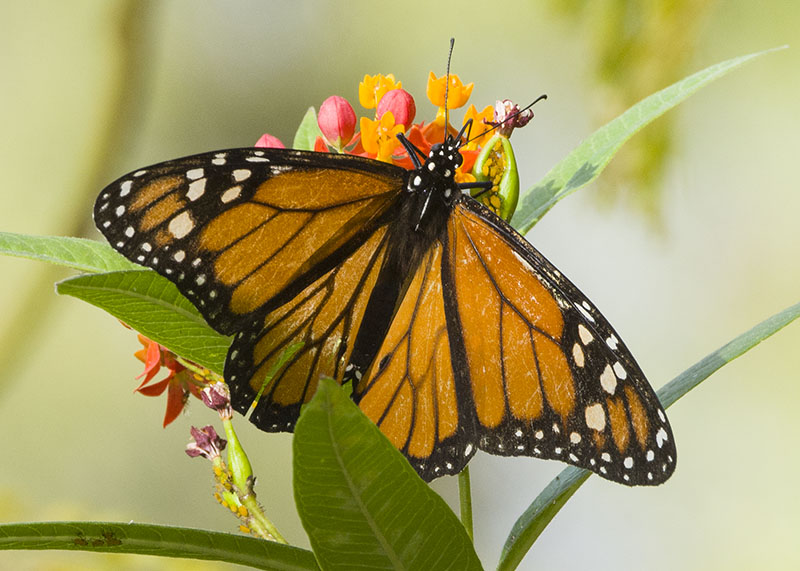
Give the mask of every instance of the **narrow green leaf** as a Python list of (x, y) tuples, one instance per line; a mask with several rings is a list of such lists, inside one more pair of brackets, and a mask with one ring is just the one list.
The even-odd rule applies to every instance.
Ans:
[(292, 148), (313, 151), (317, 136), (323, 136), (318, 125), (316, 114), (314, 107), (310, 107), (304, 116), (295, 134), (293, 142)]
[[(575, 467), (568, 467), (559, 474), (539, 495), (515, 523), (505, 543), (497, 569), (501, 571), (509, 571), (516, 568), (544, 529), (568, 500), (592, 473)], [(723, 366), (740, 356), (796, 319), (800, 316), (800, 302), (765, 320), (699, 361), (661, 388), (657, 393), (662, 404), (666, 409)]]
[(226, 354), (231, 340), (211, 329), (193, 305), (183, 296), (172, 283), (153, 271), (141, 269), (136, 270), (79, 276), (65, 280), (57, 284), (57, 291), (61, 294), (67, 294), (101, 308), (149, 338), (163, 345), (182, 357), (221, 374)]
[(701, 88), (755, 58), (780, 48), (776, 48), (731, 59), (709, 67), (647, 97), (596, 131), (547, 173), (542, 180), (524, 193), (512, 222), (513, 226), (523, 234), (527, 233), (550, 208), (563, 198), (594, 180), (611, 160), (623, 143), (645, 126), (687, 98)]
[(51, 550), (90, 551), (102, 553), (129, 553), (177, 558), (219, 561), (253, 567), (258, 569), (288, 571), (306, 571), (319, 569), (311, 552), (291, 546), (245, 536), (196, 529), (147, 524), (106, 522), (48, 522), (0, 524), (0, 550)]
[(335, 382), (323, 377), (311, 402), (304, 407), (295, 429), (294, 442), (294, 494), (300, 516), (322, 569), (395, 569), (468, 570), (481, 568), (473, 547), (462, 525), (443, 500), (420, 479), (406, 460)]
[(85, 272), (94, 273), (135, 269), (142, 267), (129, 261), (106, 244), (95, 241), (77, 238), (65, 237), (37, 236), (0, 232), (0, 254), (26, 258), (53, 263)]

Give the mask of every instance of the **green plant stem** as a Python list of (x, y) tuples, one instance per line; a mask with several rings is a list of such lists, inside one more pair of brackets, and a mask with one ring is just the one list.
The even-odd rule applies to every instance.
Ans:
[(261, 506), (256, 500), (255, 493), (251, 493), (246, 496), (239, 498), (241, 503), (248, 511), (250, 518), (250, 528), (256, 532), (259, 536), (284, 544), (288, 544), (288, 542), (265, 515)]
[(228, 441), (228, 465), (231, 471), (235, 488), (239, 502), (248, 510), (247, 519), (248, 527), (259, 536), (285, 544), (289, 544), (267, 517), (262, 507), (257, 501), (255, 492), (253, 488), (254, 480), (249, 460), (237, 436), (230, 419), (222, 419)]
[(472, 506), (471, 489), (469, 468), (467, 465), (458, 476), (460, 507), (460, 517), (470, 539), (474, 541), (473, 530), (473, 519)]

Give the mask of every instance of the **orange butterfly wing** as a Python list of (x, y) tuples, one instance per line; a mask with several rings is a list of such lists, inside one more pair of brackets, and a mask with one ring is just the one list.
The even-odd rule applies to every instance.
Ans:
[(556, 459), (594, 471), (607, 478), (627, 485), (659, 484), (674, 471), (676, 454), (671, 431), (662, 408), (642, 372), (613, 329), (585, 297), (511, 227), (487, 209), (466, 198), (455, 201), (445, 233), (430, 249), (410, 285), (373, 364), (357, 386), (356, 399), (362, 409), (408, 457), (425, 480), (459, 472), (478, 448), (500, 455), (521, 455)]
[(438, 476), (459, 471), (471, 456), (470, 445), (469, 415), (463, 409), (454, 373), (449, 334), (445, 315), (444, 288), (442, 280), (442, 260), (447, 255), (441, 242), (435, 242), (426, 254), (413, 276), (375, 359), (355, 388), (355, 400), (368, 417), (375, 422), (394, 445), (404, 453), (423, 478), (429, 480)]
[[(387, 228), (394, 218), (406, 171), (394, 166), (357, 157), (279, 149), (246, 148), (202, 154), (155, 165), (125, 176), (106, 187), (95, 205), (95, 221), (110, 243), (127, 257), (152, 268), (174, 282), (217, 331), (236, 334), (224, 368), (236, 409), (245, 413), (260, 391), (264, 391), (251, 420), (264, 430), (291, 430), (301, 404), (313, 395), (320, 373), (341, 379), (352, 345), (349, 338), (358, 330), (364, 308), (386, 251)], [(266, 388), (262, 386), (269, 365), (282, 351), (298, 341), (302, 346)]]

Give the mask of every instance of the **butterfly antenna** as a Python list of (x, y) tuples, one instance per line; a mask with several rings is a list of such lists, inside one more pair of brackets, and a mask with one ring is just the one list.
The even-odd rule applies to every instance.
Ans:
[(446, 141), (447, 135), (447, 131), (449, 123), (449, 113), (448, 98), (450, 78), (450, 66), (454, 45), (455, 39), (451, 37), (450, 41), (450, 45), (447, 62), (446, 73), (445, 100), (445, 123), (444, 136)]
[(525, 107), (507, 117), (502, 121), (492, 125), (491, 127), (476, 135), (475, 137), (469, 138), (465, 144), (467, 144), (472, 141), (481, 137), (486, 134), (491, 132), (520, 115), (531, 108), (537, 103), (542, 100), (547, 100), (547, 94), (542, 94), (531, 103)]

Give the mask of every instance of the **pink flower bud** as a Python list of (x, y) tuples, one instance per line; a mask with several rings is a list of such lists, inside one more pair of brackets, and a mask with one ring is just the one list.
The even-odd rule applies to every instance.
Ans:
[(285, 145), (276, 137), (272, 135), (268, 134), (263, 134), (258, 140), (254, 146), (264, 148), (285, 148)]
[(223, 383), (214, 383), (205, 387), (201, 393), (201, 398), (206, 406), (218, 412), (222, 418), (232, 418), (232, 413), (229, 390), (227, 385)]
[(338, 149), (342, 148), (350, 142), (355, 131), (356, 123), (356, 115), (351, 105), (345, 98), (338, 96), (330, 96), (324, 101), (320, 107), (317, 119), (319, 127), (327, 141), (334, 147)]
[(415, 118), (416, 110), (415, 103), (413, 97), (406, 91), (402, 89), (395, 89), (385, 93), (377, 106), (376, 115), (379, 120), (385, 112), (391, 111), (397, 125), (402, 124), (407, 132)]
[(509, 99), (504, 100), (498, 100), (495, 105), (494, 112), (494, 121), (492, 124), (498, 126), (498, 133), (508, 138), (515, 128), (521, 128), (528, 124), (534, 115), (531, 108), (521, 111), (519, 106)]
[(202, 456), (210, 460), (219, 456), (221, 451), (224, 450), (227, 444), (226, 440), (218, 436), (213, 426), (209, 425), (201, 429), (195, 427), (191, 427), (191, 432), (193, 440), (186, 446), (185, 453), (191, 457)]

